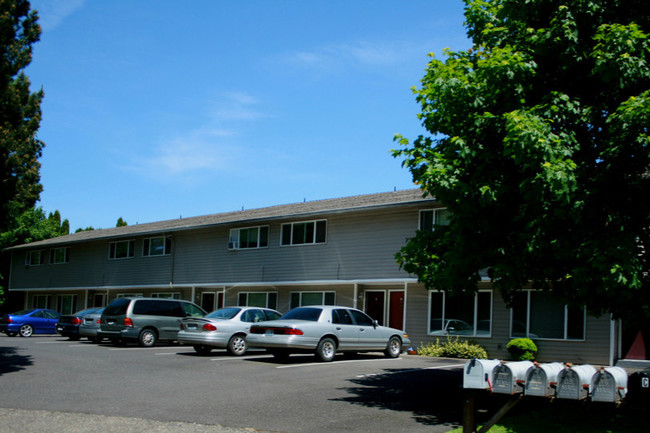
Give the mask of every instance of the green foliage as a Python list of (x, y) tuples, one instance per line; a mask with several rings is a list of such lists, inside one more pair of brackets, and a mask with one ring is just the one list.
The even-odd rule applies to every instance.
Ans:
[(474, 46), (463, 52), (444, 51), (444, 61), (432, 56), (419, 88), (413, 90), (421, 107), (420, 119), (430, 135), (410, 140), (398, 135), (395, 140), (401, 147), (392, 153), (401, 159), (425, 194), (440, 200), (452, 214), (449, 226), (436, 227), (433, 232), (418, 232), (396, 256), (399, 265), (431, 289), (474, 293), (483, 268), (509, 303), (515, 291), (528, 287), (548, 290), (572, 305), (586, 305), (593, 314), (609, 312), (629, 320), (650, 316), (650, 200), (646, 199), (650, 188), (650, 15), (646, 0), (598, 0), (563, 2), (551, 0), (466, 0), (466, 25)]
[(119, 217), (116, 224), (116, 227), (121, 227), (128, 226), (128, 223), (121, 217)]
[(530, 361), (534, 360), (538, 349), (534, 342), (528, 338), (518, 338), (510, 340), (506, 347), (509, 352), (515, 361), (523, 361), (527, 360)]
[(477, 358), (478, 359), (487, 359), (488, 355), (486, 349), (477, 344), (465, 340), (461, 340), (457, 337), (453, 339), (447, 336), (447, 340), (441, 343), (437, 338), (435, 343), (428, 343), (417, 348), (418, 354), (423, 356), (440, 357), (460, 358), (465, 359)]

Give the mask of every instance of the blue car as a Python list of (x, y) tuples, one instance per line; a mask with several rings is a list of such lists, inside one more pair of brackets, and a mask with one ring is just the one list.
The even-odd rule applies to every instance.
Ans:
[(45, 309), (28, 309), (6, 315), (0, 319), (0, 331), (11, 337), (15, 336), (19, 334), (23, 337), (29, 337), (33, 334), (57, 334), (56, 326), (61, 314), (53, 310)]

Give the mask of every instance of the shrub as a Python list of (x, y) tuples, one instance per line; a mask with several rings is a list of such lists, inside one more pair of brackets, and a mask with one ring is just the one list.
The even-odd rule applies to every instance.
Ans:
[(530, 361), (534, 360), (538, 349), (534, 342), (528, 338), (518, 338), (510, 341), (507, 345), (507, 349), (513, 358), (514, 360), (521, 361), (530, 360)]
[(429, 343), (425, 345), (420, 345), (417, 350), (418, 354), (425, 356), (438, 357), (444, 357), (468, 359), (474, 358), (481, 359), (488, 359), (488, 354), (486, 349), (479, 345), (465, 340), (460, 340), (457, 336), (454, 340), (447, 336), (447, 340), (441, 343), (437, 338), (435, 343)]

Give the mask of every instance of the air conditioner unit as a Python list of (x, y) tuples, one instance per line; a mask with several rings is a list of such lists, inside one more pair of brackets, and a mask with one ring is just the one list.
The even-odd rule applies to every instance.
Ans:
[(228, 244), (228, 249), (238, 249), (239, 247), (239, 246), (238, 242), (234, 241), (229, 241)]

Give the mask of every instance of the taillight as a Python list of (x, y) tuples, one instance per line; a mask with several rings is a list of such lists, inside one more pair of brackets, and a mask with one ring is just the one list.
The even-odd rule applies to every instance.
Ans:
[(14, 321), (10, 318), (2, 318), (4, 319), (0, 319), (0, 322), (5, 323), (11, 323)]
[(101, 324), (101, 317), (97, 319), (96, 324), (99, 324), (97, 325)]
[(74, 325), (79, 325), (83, 322), (82, 321), (79, 317), (75, 317), (71, 319), (71, 324)]
[(260, 334), (271, 333), (277, 335), (304, 335), (303, 331), (299, 329), (293, 328), (268, 327), (267, 327), (252, 327), (250, 331), (253, 334)]
[(179, 326), (180, 328), (180, 330), (185, 330), (185, 325), (181, 322)]
[(208, 331), (216, 331), (217, 329), (218, 328), (214, 325), (210, 323), (207, 323), (203, 325), (203, 330)]
[(133, 327), (133, 323), (131, 318), (125, 318), (124, 321), (124, 325), (127, 327)]

